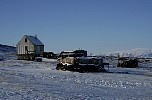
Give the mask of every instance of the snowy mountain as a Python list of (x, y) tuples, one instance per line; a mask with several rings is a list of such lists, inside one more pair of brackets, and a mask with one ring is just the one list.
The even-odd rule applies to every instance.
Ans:
[(152, 50), (150, 49), (141, 48), (137, 48), (135, 49), (124, 51), (118, 51), (105, 54), (109, 56), (114, 56), (127, 57), (133, 57), (146, 58), (152, 58)]
[(0, 52), (16, 52), (16, 47), (5, 45), (0, 44)]
[(4, 60), (9, 59), (16, 59), (16, 47), (8, 46), (9, 45), (4, 45), (0, 44), (0, 59), (6, 59)]
[[(100, 73), (82, 73), (66, 71), (56, 70), (57, 63), (59, 62), (55, 59), (43, 59), (42, 62), (31, 61), (23, 60), (17, 60), (15, 49), (17, 49), (13, 47), (4, 45), (0, 45), (0, 56), (3, 55), (4, 59), (0, 61), (0, 100), (126, 100), (130, 99), (137, 100), (152, 100), (152, 95), (151, 97), (152, 91), (152, 63), (141, 63), (138, 68), (126, 68), (116, 67), (112, 65), (104, 68), (110, 72)], [(147, 50), (140, 51), (139, 49), (138, 53), (140, 54), (144, 51), (147, 55)], [(132, 53), (133, 52), (125, 51), (128, 53)], [(135, 49), (134, 54), (136, 50)]]

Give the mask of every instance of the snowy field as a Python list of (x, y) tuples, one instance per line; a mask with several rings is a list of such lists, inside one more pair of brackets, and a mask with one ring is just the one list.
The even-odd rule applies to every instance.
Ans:
[(55, 69), (57, 62), (58, 61), (54, 60), (43, 59), (43, 62), (26, 61), (20, 60), (16, 60), (16, 57), (12, 54), (7, 54), (4, 60), (0, 62), (0, 100), (152, 100), (152, 65), (151, 63), (147, 64), (147, 63), (140, 64), (140, 68), (119, 68), (112, 66), (111, 65), (109, 69), (110, 73), (83, 73), (64, 71), (57, 70)]

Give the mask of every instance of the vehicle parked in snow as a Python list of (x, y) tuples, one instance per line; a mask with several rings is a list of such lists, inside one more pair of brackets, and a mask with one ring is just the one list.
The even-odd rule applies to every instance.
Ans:
[(58, 60), (59, 60), (59, 64), (58, 62), (56, 69), (59, 70), (77, 71), (78, 72), (103, 72), (107, 70), (104, 69), (104, 65), (103, 60), (102, 58), (94, 57), (87, 57), (87, 51), (85, 50), (77, 50), (73, 51), (65, 51), (61, 52), (60, 56)]
[(130, 68), (134, 68), (138, 67), (138, 60), (136, 59), (131, 59), (123, 58), (119, 58), (118, 61), (118, 65), (116, 66), (121, 67)]
[(58, 63), (56, 69), (59, 70), (66, 70), (70, 71), (85, 72), (105, 72), (106, 70), (104, 68), (103, 59), (99, 58), (89, 57), (68, 57), (64, 58), (61, 58), (59, 61), (59, 65)]

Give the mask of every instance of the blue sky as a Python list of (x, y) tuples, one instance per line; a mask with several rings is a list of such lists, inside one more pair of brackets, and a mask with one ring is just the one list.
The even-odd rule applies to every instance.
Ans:
[(39, 39), (45, 44), (45, 51), (52, 51), (57, 53), (66, 50), (84, 49), (91, 53), (100, 53), (117, 51), (126, 50), (137, 48), (147, 48), (151, 49), (152, 38), (152, 0), (0, 0), (0, 43), (10, 45), (16, 45), (21, 38), (25, 35), (33, 35), (37, 34)]

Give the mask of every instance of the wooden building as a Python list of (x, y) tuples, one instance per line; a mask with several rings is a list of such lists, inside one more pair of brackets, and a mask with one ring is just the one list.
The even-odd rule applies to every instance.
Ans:
[(27, 35), (23, 36), (23, 38), (18, 42), (17, 47), (17, 53), (18, 59), (33, 60), (36, 58), (34, 57), (38, 57), (43, 55), (44, 49), (44, 44), (36, 37), (38, 36), (30, 36)]

